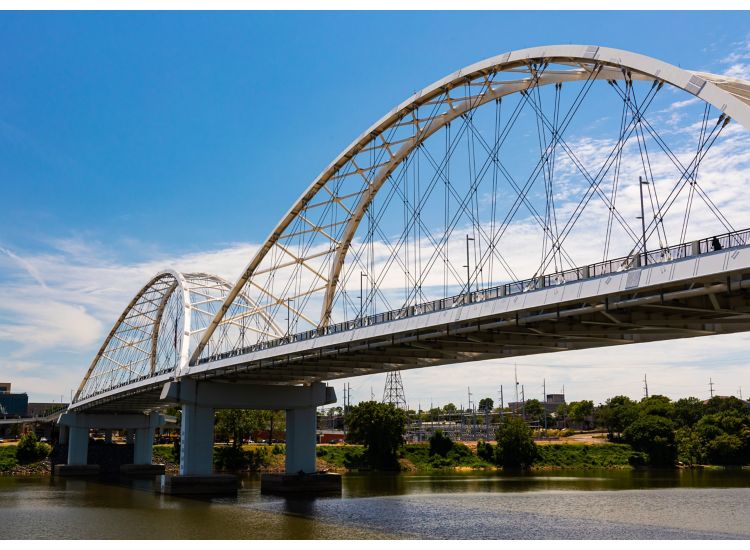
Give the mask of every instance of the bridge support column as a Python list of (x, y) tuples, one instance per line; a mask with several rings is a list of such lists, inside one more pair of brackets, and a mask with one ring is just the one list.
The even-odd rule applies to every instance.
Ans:
[(68, 437), (69, 431), (68, 427), (64, 425), (60, 425), (59, 428), (58, 444), (64, 445), (68, 444)]
[(182, 416), (180, 450), (180, 475), (193, 475), (208, 476), (212, 474), (213, 466), (214, 408), (190, 404), (185, 404), (182, 408)]
[(303, 473), (308, 474), (316, 472), (317, 415), (315, 406), (306, 408), (290, 409), (286, 410), (286, 446), (285, 469), (287, 474)]
[(166, 476), (162, 479), (161, 492), (168, 494), (236, 494), (238, 485), (237, 477), (233, 475), (213, 474), (214, 412), (214, 408), (193, 403), (185, 403), (182, 407), (182, 420), (181, 427), (179, 476)]
[(160, 398), (182, 405), (181, 459), (179, 476), (166, 476), (162, 485), (162, 492), (183, 494), (194, 493), (218, 493), (230, 491), (229, 481), (221, 478), (232, 478), (232, 490), (236, 491), (236, 477), (212, 475), (213, 417), (214, 409), (225, 408), (287, 410), (287, 440), (286, 474), (264, 475), (261, 480), (261, 490), (265, 492), (290, 493), (304, 493), (341, 492), (341, 476), (316, 473), (316, 407), (336, 402), (335, 390), (318, 382), (307, 386), (295, 386), (232, 384), (206, 381), (197, 381), (187, 378), (179, 381), (166, 383)]
[[(88, 436), (90, 428), (97, 428), (111, 432), (112, 429), (127, 429), (129, 434), (144, 433), (135, 451), (137, 464), (123, 464), (119, 467), (122, 472), (154, 475), (164, 472), (164, 466), (153, 466), (151, 456), (154, 429), (165, 422), (163, 415), (154, 412), (149, 415), (139, 414), (93, 414), (69, 412), (62, 415), (59, 421), (61, 428), (65, 427), (69, 430), (68, 463), (55, 465), (55, 473), (62, 475), (71, 475), (94, 474), (99, 472), (100, 466), (95, 464), (88, 464)], [(102, 457), (106, 466), (112, 465), (118, 467), (117, 462), (120, 452), (112, 454), (112, 451), (121, 451), (123, 447), (109, 446), (107, 448), (99, 447), (99, 453), (106, 452)]]
[(165, 468), (163, 465), (153, 464), (153, 441), (156, 428), (164, 424), (165, 419), (162, 415), (155, 413), (151, 413), (145, 426), (137, 427), (129, 432), (134, 434), (134, 451), (132, 464), (124, 464), (120, 466), (120, 473), (132, 476), (146, 476), (161, 475), (165, 473)]
[(153, 445), (153, 440), (155, 429), (150, 427), (148, 428), (135, 429), (134, 463), (135, 465), (145, 464), (152, 465)]
[(74, 416), (71, 423), (61, 423), (61, 431), (64, 427), (67, 438), (68, 449), (67, 464), (56, 464), (53, 472), (57, 475), (64, 476), (96, 475), (99, 471), (99, 465), (88, 465), (88, 454), (89, 428), (85, 423), (77, 422), (80, 418)]
[(89, 430), (89, 428), (75, 426), (70, 428), (68, 447), (68, 465), (87, 465)]

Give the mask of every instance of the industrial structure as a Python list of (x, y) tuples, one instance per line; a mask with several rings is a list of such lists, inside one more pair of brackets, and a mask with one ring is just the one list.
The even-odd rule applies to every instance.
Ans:
[[(448, 364), (750, 330), (750, 231), (737, 230), (710, 195), (705, 167), (722, 163), (711, 156), (712, 148), (737, 146), (733, 121), (750, 130), (750, 83), (732, 78), (690, 71), (638, 54), (604, 47), (567, 45), (532, 48), (502, 54), (465, 68), (416, 93), (369, 128), (323, 170), (281, 220), (233, 284), (207, 273), (160, 272), (139, 291), (118, 319), (86, 373), (62, 423), (70, 428), (68, 465), (85, 471), (88, 428), (135, 428), (136, 461), (149, 465), (152, 431), (164, 421), (158, 410), (169, 405), (182, 406), (180, 474), (166, 483), (176, 484), (210, 476), (214, 410), (222, 407), (287, 410), (287, 473), (315, 473), (315, 408), (337, 400), (327, 380)], [(674, 132), (664, 117), (652, 116), (651, 105), (669, 106), (676, 96), (697, 118), (688, 132)], [(607, 136), (591, 135), (602, 115), (618, 121)]]

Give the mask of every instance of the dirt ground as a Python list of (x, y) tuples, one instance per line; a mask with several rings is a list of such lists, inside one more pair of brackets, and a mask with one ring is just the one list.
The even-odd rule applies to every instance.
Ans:
[[(587, 432), (564, 437), (545, 439), (535, 439), (535, 443), (539, 445), (556, 444), (580, 444), (595, 445), (608, 443), (607, 435), (606, 432)], [(464, 444), (473, 449), (476, 449), (477, 441), (460, 441)]]

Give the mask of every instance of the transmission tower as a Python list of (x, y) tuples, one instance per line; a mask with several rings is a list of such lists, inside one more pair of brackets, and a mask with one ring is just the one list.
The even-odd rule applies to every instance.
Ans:
[(402, 382), (400, 372), (396, 370), (387, 373), (387, 377), (384, 390), (383, 399), (383, 403), (392, 404), (397, 408), (407, 410), (407, 405)]

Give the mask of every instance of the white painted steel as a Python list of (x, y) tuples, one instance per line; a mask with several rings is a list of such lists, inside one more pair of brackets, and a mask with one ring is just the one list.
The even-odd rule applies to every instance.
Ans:
[[(300, 313), (291, 308), (289, 297), (264, 290), (253, 278), (267, 254), (275, 247), (280, 247), (279, 241), (295, 219), (324, 191), (330, 194), (325, 187), (352, 158), (419, 107), (433, 101), (446, 91), (477, 78), (542, 62), (570, 64), (579, 68), (566, 72), (554, 73), (539, 80), (537, 86), (590, 78), (605, 79), (623, 78), (623, 70), (632, 79), (651, 79), (664, 82), (695, 95), (750, 129), (750, 84), (736, 79), (686, 70), (644, 55), (606, 47), (579, 45), (553, 45), (517, 50), (486, 59), (455, 72), (414, 94), (371, 126), (336, 158), (313, 182), (275, 228), (245, 269), (208, 327), (192, 354), (190, 364), (196, 363), (237, 298), (248, 284), (258, 288), (272, 298), (274, 305), (289, 308), (288, 316)], [(332, 244), (328, 253), (334, 255), (329, 274), (317, 274), (324, 286), (310, 290), (306, 295), (324, 291), (322, 310), (319, 319), (309, 320), (321, 327), (328, 324), (340, 274), (353, 237), (369, 205), (388, 176), (411, 151), (436, 131), (460, 115), (496, 98), (528, 88), (529, 80), (491, 87), (479, 100), (451, 105), (447, 112), (430, 120), (415, 137), (399, 145), (395, 154), (388, 148), (391, 157), (379, 170), (360, 197), (346, 224), (342, 239)], [(305, 266), (305, 259), (284, 250), (291, 258), (285, 267), (297, 261)], [(318, 227), (311, 227), (310, 231), (324, 231)]]

